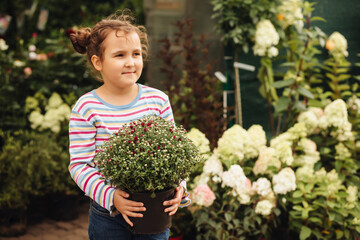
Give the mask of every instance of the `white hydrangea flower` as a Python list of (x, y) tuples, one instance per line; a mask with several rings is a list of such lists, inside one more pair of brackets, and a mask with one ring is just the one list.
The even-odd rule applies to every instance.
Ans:
[(203, 172), (206, 174), (210, 175), (221, 176), (223, 172), (223, 167), (221, 162), (218, 158), (217, 154), (215, 152), (209, 159), (205, 161), (203, 168)]
[(63, 101), (58, 93), (54, 92), (49, 99), (48, 103), (46, 107), (46, 110), (53, 108), (58, 108), (62, 103), (63, 105)]
[(311, 140), (306, 138), (302, 138), (298, 143), (298, 147), (303, 150), (303, 154), (297, 155), (294, 156), (294, 166), (306, 166), (313, 167), (315, 163), (319, 161), (320, 159), (320, 154), (317, 150), (317, 147), (315, 142)]
[(266, 178), (259, 178), (257, 181), (252, 184), (252, 189), (258, 194), (262, 196), (265, 196), (272, 192), (271, 186), (271, 182)]
[(282, 169), (279, 173), (273, 176), (272, 180), (274, 191), (277, 194), (285, 194), (296, 189), (296, 177), (294, 172), (291, 168), (287, 167), (287, 168)]
[(314, 167), (310, 165), (305, 165), (305, 166), (297, 168), (296, 173), (296, 179), (299, 181), (307, 181), (311, 178), (313, 177), (314, 173)]
[(187, 136), (194, 144), (199, 150), (200, 154), (208, 154), (210, 151), (210, 143), (208, 139), (206, 138), (205, 134), (196, 128), (192, 128), (187, 134)]
[(326, 46), (326, 47), (329, 51), (334, 57), (338, 57), (343, 56), (347, 57), (348, 55), (347, 47), (348, 47), (347, 41), (345, 37), (341, 34), (339, 32), (335, 32), (331, 34), (327, 41)]
[(8, 45), (7, 45), (5, 40), (1, 38), (0, 39), (0, 50), (2, 51), (6, 51), (8, 49)]
[(351, 153), (347, 147), (342, 143), (341, 142), (335, 146), (336, 156), (335, 158), (338, 159), (342, 159), (351, 157)]
[(31, 52), (35, 52), (36, 50), (36, 46), (34, 45), (29, 45), (28, 50)]
[(19, 60), (15, 60), (13, 64), (15, 67), (21, 67), (25, 66), (25, 62), (23, 62)]
[(60, 125), (59, 118), (60, 120), (61, 116), (57, 110), (58, 109), (51, 109), (47, 111), (44, 116), (44, 120), (41, 126), (41, 128), (42, 130), (47, 129), (49, 129), (55, 133), (59, 133), (61, 128)]
[(348, 195), (347, 197), (347, 201), (350, 203), (352, 203), (356, 201), (358, 201), (358, 188), (355, 186), (349, 186), (346, 191)]
[(40, 127), (44, 121), (44, 116), (38, 111), (34, 111), (30, 113), (29, 118), (29, 119), (31, 126), (32, 129), (36, 129)]
[(278, 159), (279, 159), (280, 162), (284, 163), (288, 166), (291, 166), (294, 160), (292, 152), (292, 142), (286, 141), (280, 141), (273, 147), (275, 150), (274, 157)]
[(280, 6), (278, 8), (279, 15), (278, 16), (279, 21), (283, 29), (287, 28), (288, 26), (295, 25), (299, 31), (303, 26), (303, 22), (302, 5), (302, 1), (300, 0), (284, 0)]
[(269, 57), (273, 57), (278, 55), (278, 50), (273, 46), (276, 46), (279, 42), (280, 37), (279, 36), (275, 28), (271, 22), (270, 20), (263, 20), (258, 23), (256, 27), (255, 40), (255, 44), (253, 48), (254, 54), (260, 56), (265, 56), (267, 52)]
[(298, 122), (304, 122), (307, 130), (307, 134), (309, 135), (313, 134), (318, 127), (318, 119), (316, 115), (313, 111), (307, 111), (300, 113), (300, 114), (298, 118)]
[(244, 148), (245, 152), (244, 154), (246, 158), (254, 158), (258, 156), (261, 149), (265, 147), (266, 145), (266, 134), (261, 125), (252, 125), (247, 131), (249, 139), (249, 141), (245, 142), (245, 144)]
[(59, 121), (69, 120), (70, 118), (71, 110), (69, 106), (66, 104), (64, 103), (60, 105), (57, 109), (58, 114), (59, 118)]
[(289, 134), (291, 141), (297, 140), (297, 139), (301, 138), (305, 138), (307, 134), (307, 131), (305, 123), (301, 122), (299, 122), (287, 130), (288, 135)]
[(275, 153), (275, 149), (270, 147), (266, 147), (262, 149), (261, 150), (259, 156), (259, 157), (255, 163), (253, 170), (253, 171), (255, 175), (262, 174), (270, 174), (271, 176), (271, 172), (266, 169), (271, 166), (278, 168), (280, 168), (281, 164), (281, 162), (277, 159), (273, 157)]
[(360, 99), (354, 95), (352, 97), (348, 99), (347, 104), (349, 107), (351, 109), (355, 111), (359, 114), (360, 114)]
[(272, 210), (273, 206), (270, 201), (266, 200), (263, 200), (258, 202), (255, 208), (255, 213), (260, 214), (264, 216), (266, 216), (270, 215)]
[(348, 116), (346, 104), (342, 99), (337, 99), (331, 103), (326, 106), (324, 112), (329, 126), (340, 127), (341, 127), (346, 123), (348, 122)]
[(232, 165), (229, 169), (228, 171), (223, 172), (222, 177), (222, 186), (228, 186), (235, 189), (238, 187), (242, 187), (245, 186), (246, 180), (247, 179), (240, 165)]
[(243, 160), (244, 156), (244, 146), (245, 142), (248, 142), (248, 137), (249, 139), (247, 132), (241, 126), (236, 124), (237, 125), (234, 125), (230, 128), (225, 131), (222, 136), (218, 141), (218, 147), (217, 149), (222, 158), (226, 160), (232, 158), (230, 157), (235, 157), (240, 162)]

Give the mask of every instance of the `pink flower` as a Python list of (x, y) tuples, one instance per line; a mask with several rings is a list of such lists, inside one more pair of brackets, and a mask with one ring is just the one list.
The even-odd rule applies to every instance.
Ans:
[(41, 54), (37, 54), (36, 59), (39, 61), (43, 61), (47, 60), (47, 55), (43, 53), (39, 53)]
[(32, 73), (32, 69), (30, 67), (26, 67), (24, 70), (24, 73), (26, 78), (30, 76)]
[(216, 198), (214, 192), (211, 190), (207, 184), (200, 184), (194, 189), (192, 197), (193, 201), (198, 205), (207, 207), (211, 206)]

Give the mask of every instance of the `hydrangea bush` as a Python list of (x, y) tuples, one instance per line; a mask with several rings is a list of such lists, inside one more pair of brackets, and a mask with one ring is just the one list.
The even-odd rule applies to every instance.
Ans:
[(186, 179), (189, 175), (193, 167), (201, 160), (198, 149), (187, 136), (185, 130), (181, 127), (175, 127), (173, 122), (168, 121), (156, 116), (147, 116), (124, 125), (100, 147), (95, 157), (95, 161), (99, 170), (106, 180), (113, 185), (131, 193), (138, 192), (152, 192), (164, 190), (177, 187), (181, 181)]
[(203, 172), (196, 177), (192, 193), (192, 197), (194, 204), (191, 209), (195, 220), (198, 233), (198, 239), (244, 239), (255, 238), (278, 239), (282, 237), (329, 239), (355, 239), (360, 236), (360, 229), (359, 218), (360, 214), (359, 193), (359, 167), (354, 154), (355, 142), (349, 121), (344, 101), (336, 100), (324, 108), (311, 108), (300, 115), (297, 123), (287, 131), (273, 138), (267, 143), (264, 132), (260, 126), (256, 125), (247, 130), (237, 125), (227, 130), (219, 140), (218, 146), (204, 163)]

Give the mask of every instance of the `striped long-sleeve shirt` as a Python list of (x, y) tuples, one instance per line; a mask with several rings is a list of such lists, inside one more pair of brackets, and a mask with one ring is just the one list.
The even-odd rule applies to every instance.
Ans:
[[(104, 101), (96, 94), (94, 90), (80, 97), (72, 110), (69, 124), (70, 152), (70, 159), (69, 170), (72, 178), (85, 193), (88, 196), (101, 206), (112, 212), (113, 208), (113, 199), (116, 188), (112, 186), (104, 180), (93, 162), (95, 154), (99, 146), (103, 144), (108, 138), (124, 124), (142, 117), (155, 114), (169, 121), (174, 121), (171, 106), (167, 95), (161, 91), (153, 88), (138, 84), (139, 90), (135, 100), (126, 105), (112, 105)], [(185, 206), (189, 205), (188, 193), (185, 193), (180, 206)], [(186, 184), (184, 180), (182, 183), (186, 190)]]

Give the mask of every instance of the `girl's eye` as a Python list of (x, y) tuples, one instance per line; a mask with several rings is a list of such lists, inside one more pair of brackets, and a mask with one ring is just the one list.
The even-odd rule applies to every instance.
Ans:
[(119, 54), (117, 55), (115, 56), (117, 57), (123, 57), (123, 54)]
[(142, 54), (140, 53), (134, 53), (135, 56), (140, 56)]

